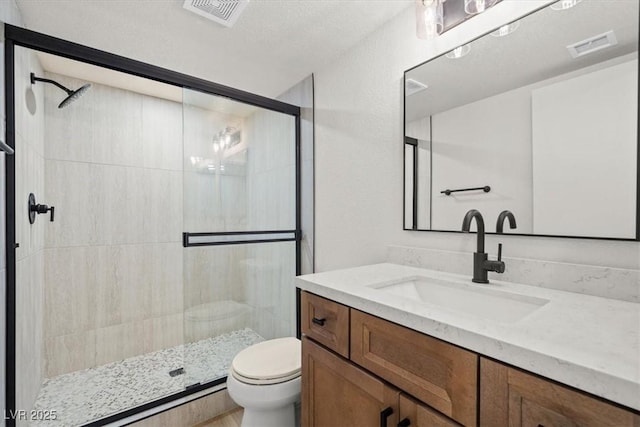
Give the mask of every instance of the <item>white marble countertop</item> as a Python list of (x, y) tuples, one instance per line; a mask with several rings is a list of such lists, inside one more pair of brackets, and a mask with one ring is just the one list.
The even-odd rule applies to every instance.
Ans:
[(488, 285), (476, 285), (506, 292), (546, 299), (548, 303), (516, 322), (493, 321), (465, 313), (391, 294), (367, 286), (414, 276), (430, 277), (471, 284), (471, 277), (400, 265), (386, 263), (301, 276), (296, 279), (296, 285), (302, 289), (468, 349), (640, 411), (640, 304), (494, 280)]

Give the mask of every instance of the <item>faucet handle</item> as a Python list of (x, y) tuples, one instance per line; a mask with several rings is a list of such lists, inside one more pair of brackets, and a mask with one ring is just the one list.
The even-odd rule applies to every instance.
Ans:
[(497, 260), (500, 261), (502, 260), (502, 243), (499, 243), (498, 246), (498, 251)]

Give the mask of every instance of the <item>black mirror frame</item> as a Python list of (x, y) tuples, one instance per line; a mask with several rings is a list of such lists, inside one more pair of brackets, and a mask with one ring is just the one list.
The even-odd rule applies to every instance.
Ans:
[[(415, 188), (416, 165), (414, 153), (414, 190), (412, 195), (413, 199), (413, 228), (407, 228), (406, 220), (406, 201), (407, 195), (405, 189), (404, 181), (407, 173), (406, 169), (405, 146), (408, 138), (414, 140), (414, 138), (406, 137), (406, 85), (407, 73), (421, 66), (433, 61), (446, 55), (447, 51), (439, 55), (414, 66), (404, 71), (402, 84), (403, 92), (403, 103), (402, 107), (403, 113), (403, 141), (402, 145), (403, 155), (403, 171), (402, 175), (403, 183), (403, 204), (402, 213), (403, 231), (410, 231), (431, 232), (442, 233), (462, 233), (462, 231), (452, 230), (435, 230), (417, 229), (417, 222), (416, 213), (417, 207), (417, 192)], [(536, 234), (516, 233), (500, 234), (502, 235), (550, 238), (576, 239), (591, 240), (618, 241), (635, 242), (640, 241), (640, 120), (638, 120), (636, 125), (637, 131), (636, 135), (637, 139), (636, 180), (636, 209), (635, 238), (621, 238), (586, 236), (556, 235)], [(464, 43), (469, 44), (490, 34), (499, 28), (498, 26)], [(550, 6), (550, 4), (546, 4), (516, 19), (519, 20), (536, 13)], [(640, 107), (640, 68), (638, 71), (638, 92), (637, 94), (638, 104)], [(486, 232), (486, 234), (498, 234), (494, 232)], [(640, 17), (638, 19), (640, 23)]]

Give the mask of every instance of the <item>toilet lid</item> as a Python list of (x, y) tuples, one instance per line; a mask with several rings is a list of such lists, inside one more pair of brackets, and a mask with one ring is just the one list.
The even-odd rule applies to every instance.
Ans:
[(301, 367), (301, 342), (297, 338), (289, 337), (264, 341), (246, 348), (238, 353), (232, 361), (232, 374), (240, 381), (257, 384), (263, 384), (280, 382), (295, 378), (300, 375)]

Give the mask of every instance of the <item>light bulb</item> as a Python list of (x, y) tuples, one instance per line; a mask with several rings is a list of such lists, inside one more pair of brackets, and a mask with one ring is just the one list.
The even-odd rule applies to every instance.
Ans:
[(434, 1), (428, 6), (424, 10), (424, 16), (423, 14), (425, 29), (425, 34), (428, 39), (432, 39), (443, 31), (443, 7), (441, 1)]
[(214, 152), (218, 153), (217, 152), (219, 151), (220, 147), (218, 143), (214, 143), (213, 146)]
[(464, 0), (464, 9), (467, 14), (474, 14), (481, 13), (495, 4), (497, 0)]
[(416, 32), (419, 39), (433, 39), (443, 31), (443, 0), (416, 0)]
[(573, 7), (582, 1), (583, 0), (561, 0), (551, 5), (551, 8), (555, 10), (565, 10)]
[(447, 58), (454, 59), (458, 59), (466, 55), (470, 52), (470, 46), (471, 45), (467, 44), (458, 47), (449, 52), (445, 55)]
[(509, 24), (501, 26), (499, 29), (491, 33), (492, 36), (498, 37), (502, 37), (510, 34), (516, 30), (519, 26), (520, 25), (520, 21), (516, 21)]
[(464, 8), (466, 13), (469, 14), (474, 14), (483, 12), (486, 8), (485, 0), (465, 0), (465, 4)]

